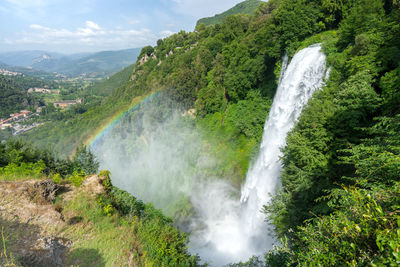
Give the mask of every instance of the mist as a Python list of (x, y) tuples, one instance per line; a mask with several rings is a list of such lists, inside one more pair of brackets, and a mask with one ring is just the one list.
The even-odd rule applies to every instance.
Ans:
[(189, 113), (180, 110), (175, 103), (162, 94), (158, 94), (149, 101), (143, 104), (133, 112), (129, 112), (98, 142), (91, 147), (100, 163), (102, 169), (110, 170), (112, 174), (112, 181), (114, 185), (134, 195), (143, 201), (153, 203), (156, 208), (162, 209), (165, 214), (173, 218), (176, 226), (181, 230), (190, 234), (189, 250), (194, 254), (199, 254), (202, 260), (215, 266), (219, 266), (239, 261), (245, 261), (254, 254), (261, 255), (265, 250), (266, 244), (260, 245), (254, 239), (266, 239), (267, 231), (250, 233), (243, 228), (242, 207), (240, 200), (240, 189), (234, 187), (222, 177), (217, 177), (214, 173), (219, 161), (207, 152), (206, 143), (200, 132), (195, 126), (194, 120)]

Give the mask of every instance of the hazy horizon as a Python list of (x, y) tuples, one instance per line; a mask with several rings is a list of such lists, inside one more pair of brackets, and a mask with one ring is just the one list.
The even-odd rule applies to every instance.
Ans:
[(5, 25), (0, 32), (0, 53), (37, 50), (62, 54), (93, 53), (103, 51), (112, 51), (143, 47), (147, 45), (155, 45), (158, 39), (167, 37), (181, 30), (193, 31), (197, 20), (201, 18), (215, 15), (228, 9), (243, 0), (165, 0), (139, 1), (117, 0), (112, 2), (104, 0), (89, 0), (73, 1), (61, 0), (56, 1), (46, 0), (5, 0), (0, 3), (0, 24)]
[(37, 49), (16, 50), (5, 51), (1, 50), (0, 49), (0, 54), (14, 53), (31, 52), (43, 52), (53, 54), (57, 54), (65, 56), (77, 55), (82, 54), (94, 54), (102, 52), (113, 52), (127, 50), (135, 49), (139, 49), (143, 48), (143, 46), (141, 47), (134, 47), (119, 49), (112, 49), (100, 50), (86, 51), (70, 52), (72, 53), (66, 52), (61, 52), (49, 50)]

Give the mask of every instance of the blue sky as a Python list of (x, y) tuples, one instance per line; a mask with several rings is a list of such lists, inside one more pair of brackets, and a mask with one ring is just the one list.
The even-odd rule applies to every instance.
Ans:
[(135, 0), (0, 0), (0, 52), (23, 50), (44, 50), (63, 53), (90, 52), (105, 50), (115, 50), (129, 48), (142, 47), (146, 45), (154, 45), (156, 41), (180, 30), (193, 31), (196, 21), (200, 18), (223, 12), (242, 0), (146, 0), (141, 1)]

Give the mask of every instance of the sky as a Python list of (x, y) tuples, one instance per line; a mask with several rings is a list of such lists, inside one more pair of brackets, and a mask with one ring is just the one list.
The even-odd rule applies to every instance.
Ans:
[(0, 52), (27, 50), (43, 50), (67, 54), (82, 52), (93, 52), (107, 50), (115, 50), (140, 47), (148, 45), (154, 45), (158, 39), (166, 37), (181, 30), (193, 31), (197, 20), (201, 18), (215, 15), (228, 9), (243, 0), (108, 0), (0, 0)]

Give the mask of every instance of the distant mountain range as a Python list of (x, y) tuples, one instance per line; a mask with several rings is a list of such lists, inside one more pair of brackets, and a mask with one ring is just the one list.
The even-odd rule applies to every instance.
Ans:
[(198, 20), (197, 25), (201, 24), (202, 23), (206, 25), (207, 26), (221, 23), (227, 16), (239, 14), (245, 14), (252, 15), (263, 1), (257, 0), (246, 0), (236, 5), (230, 9), (220, 14), (218, 14), (212, 17), (208, 17)]
[(88, 77), (105, 77), (117, 72), (127, 66), (136, 62), (138, 56), (142, 48), (134, 48), (132, 49), (114, 51), (105, 51), (94, 53), (83, 53), (68, 55), (38, 50), (32, 51), (25, 51), (0, 53), (0, 65), (6, 65), (31, 69), (47, 72), (54, 73), (54, 72), (73, 77), (81, 76)]

